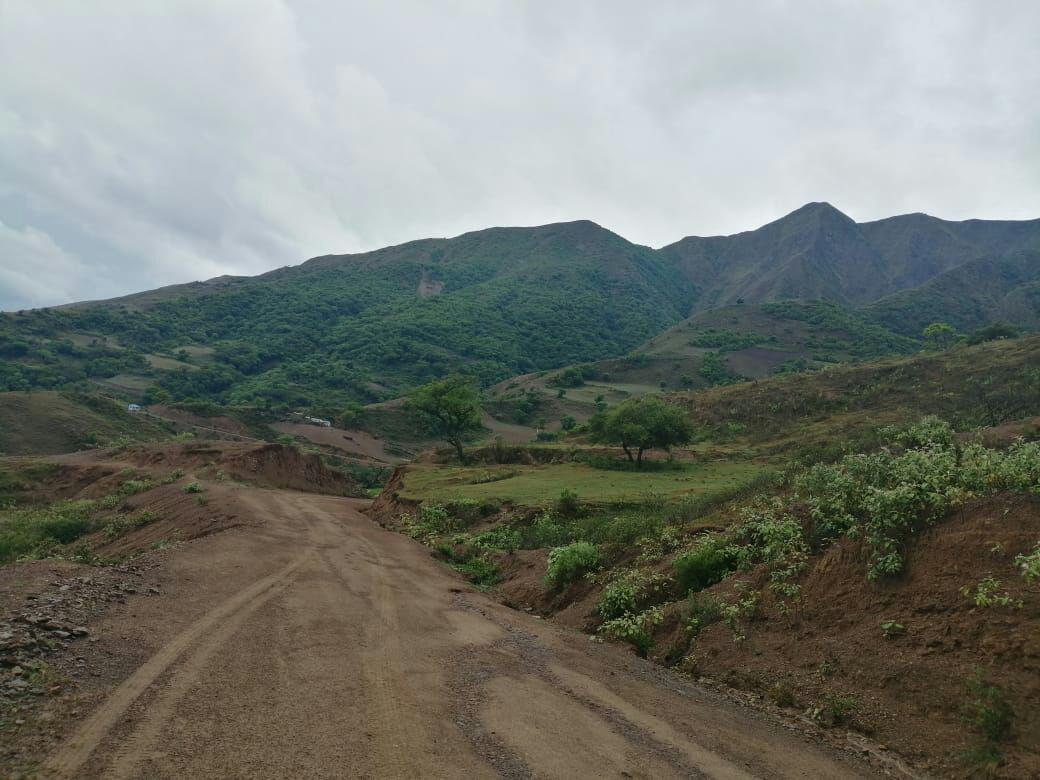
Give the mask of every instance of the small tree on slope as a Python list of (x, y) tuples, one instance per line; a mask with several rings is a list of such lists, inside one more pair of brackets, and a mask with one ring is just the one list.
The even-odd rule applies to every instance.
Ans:
[(481, 430), (481, 410), (479, 393), (471, 380), (455, 375), (443, 380), (433, 382), (416, 389), (408, 398), (408, 407), (414, 411), (423, 419), (426, 429), (431, 435), (444, 440), (454, 447), (461, 462), (466, 463), (463, 443), (467, 435)]
[(693, 437), (693, 425), (681, 409), (650, 395), (627, 400), (612, 409), (594, 416), (589, 422), (593, 440), (598, 442), (621, 445), (629, 461), (641, 465), (644, 452), (649, 449), (662, 449), (670, 452), (671, 447), (688, 443)]

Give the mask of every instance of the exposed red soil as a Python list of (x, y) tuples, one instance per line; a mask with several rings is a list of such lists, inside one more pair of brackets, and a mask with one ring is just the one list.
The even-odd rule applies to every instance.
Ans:
[(295, 489), (335, 495), (360, 495), (362, 491), (349, 476), (326, 467), (318, 455), (299, 452), (296, 448), (274, 443), (200, 442), (133, 446), (117, 452), (99, 450), (83, 452), (54, 458), (56, 462), (82, 467), (109, 468), (123, 466), (139, 467), (166, 473), (175, 469), (190, 471), (202, 477), (229, 478), (263, 487)]
[[(931, 774), (970, 774), (976, 770), (960, 758), (981, 741), (964, 720), (964, 708), (971, 698), (966, 686), (974, 671), (1003, 690), (1015, 714), (1013, 742), (1001, 747), (1007, 761), (995, 771), (1001, 777), (1040, 777), (1040, 587), (1026, 583), (1012, 563), (1016, 555), (1030, 552), (1040, 539), (1040, 496), (1004, 496), (971, 502), (922, 535), (909, 551), (905, 575), (887, 582), (870, 582), (866, 576), (866, 555), (861, 544), (843, 541), (819, 557), (804, 577), (802, 604), (786, 617), (779, 613), (765, 588), (758, 616), (746, 624), (746, 641), (735, 642), (732, 631), (722, 622), (709, 627), (695, 640), (684, 665), (691, 670), (765, 696), (791, 696), (790, 706), (800, 711), (825, 706), (829, 695), (853, 695), (851, 725), (888, 745)], [(1024, 607), (976, 607), (960, 590), (990, 576), (1001, 580), (1000, 592), (1022, 600)], [(660, 660), (688, 641), (676, 616), (657, 653)], [(884, 638), (881, 624), (890, 620), (906, 628), (891, 639)], [(712, 590), (724, 592), (733, 588), (732, 580)]]

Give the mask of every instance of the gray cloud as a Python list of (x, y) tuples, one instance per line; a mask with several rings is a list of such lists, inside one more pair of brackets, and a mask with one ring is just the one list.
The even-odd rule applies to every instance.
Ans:
[(353, 251), (489, 226), (591, 218), (637, 242), (658, 246), (689, 234), (728, 233), (757, 226), (811, 200), (828, 200), (859, 220), (918, 210), (949, 218), (1028, 218), (1040, 215), (1040, 6), (1031, 2), (842, 2), (835, 0), (670, 3), (469, 1), (336, 3), (302, 0), (52, 3), (0, 0), (0, 308), (7, 309), (107, 296), (224, 273), (255, 273), (324, 253)]

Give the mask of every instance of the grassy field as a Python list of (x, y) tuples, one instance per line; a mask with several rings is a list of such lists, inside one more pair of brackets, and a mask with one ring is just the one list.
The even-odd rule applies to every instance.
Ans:
[(468, 467), (416, 464), (408, 468), (400, 495), (405, 498), (433, 501), (445, 501), (453, 498), (496, 499), (534, 507), (556, 499), (565, 490), (576, 493), (582, 502), (596, 504), (619, 502), (643, 502), (652, 494), (669, 500), (686, 495), (705, 495), (720, 491), (729, 491), (748, 483), (768, 470), (765, 464), (739, 461), (683, 464), (681, 470), (623, 471), (600, 469), (581, 463), (542, 465), (495, 465)]

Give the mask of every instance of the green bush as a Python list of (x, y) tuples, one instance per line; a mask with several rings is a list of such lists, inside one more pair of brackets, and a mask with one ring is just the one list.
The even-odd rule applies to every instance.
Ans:
[(31, 507), (7, 512), (0, 516), (0, 563), (26, 556), (36, 557), (53, 554), (58, 546), (68, 544), (95, 530), (96, 526), (93, 516), (98, 504), (90, 500), (61, 501), (46, 507)]
[(641, 657), (645, 657), (653, 645), (653, 630), (663, 622), (663, 614), (658, 606), (637, 614), (629, 613), (606, 622), (599, 628), (601, 633), (613, 639), (627, 642), (633, 646)]
[(968, 690), (972, 698), (964, 709), (964, 720), (977, 730), (988, 743), (998, 743), (1006, 740), (1010, 737), (1014, 720), (1014, 713), (1003, 692), (999, 687), (987, 683), (981, 676), (980, 670), (976, 669), (975, 674), (968, 680)]
[(613, 579), (604, 589), (597, 605), (597, 612), (606, 620), (611, 620), (640, 611), (666, 595), (668, 582), (667, 578), (660, 574), (635, 570), (625, 572)]
[(689, 598), (686, 613), (686, 631), (691, 638), (696, 637), (706, 626), (722, 621), (727, 615), (726, 603), (715, 595), (692, 593)]
[(595, 545), (588, 542), (575, 542), (565, 546), (553, 548), (549, 553), (546, 580), (551, 586), (558, 587), (568, 585), (584, 575), (594, 570), (599, 564), (599, 553)]
[(183, 489), (184, 493), (192, 494), (199, 493), (203, 492), (204, 488), (200, 483), (196, 481), (192, 481), (186, 485)]
[(520, 529), (521, 539), (521, 548), (526, 549), (535, 549), (560, 546), (572, 540), (572, 535), (569, 527), (560, 523), (556, 517), (549, 512), (545, 512), (536, 518), (527, 526)]
[(452, 564), (453, 568), (464, 574), (473, 584), (482, 589), (489, 588), (501, 580), (500, 569), (496, 563), (481, 556), (473, 556), (461, 562)]
[(673, 563), (676, 573), (676, 578), (683, 593), (701, 590), (720, 581), (734, 568), (736, 561), (735, 552), (731, 545), (719, 537), (713, 536), (704, 540), (694, 548), (677, 556)]

